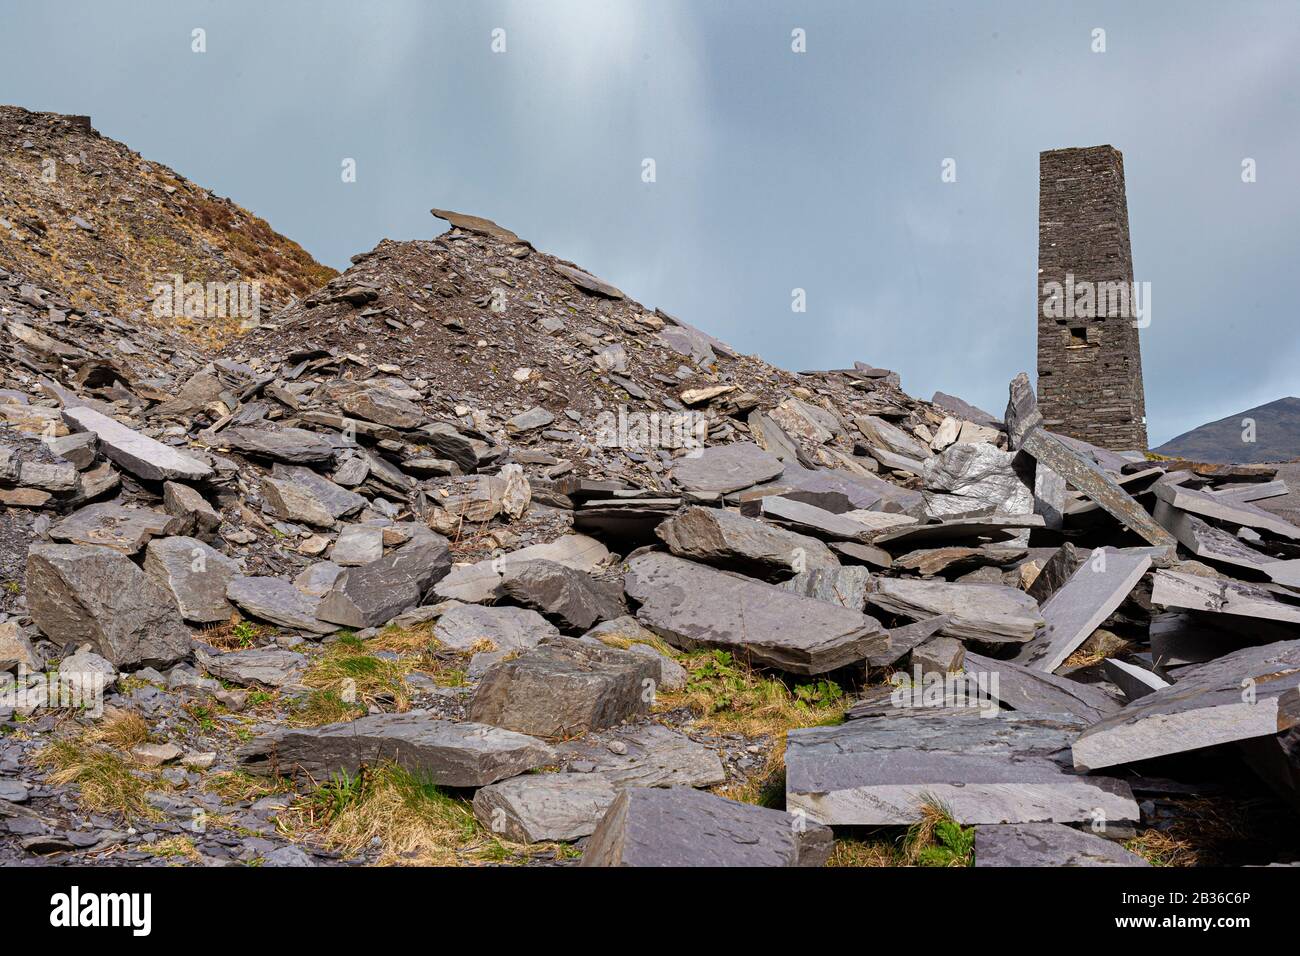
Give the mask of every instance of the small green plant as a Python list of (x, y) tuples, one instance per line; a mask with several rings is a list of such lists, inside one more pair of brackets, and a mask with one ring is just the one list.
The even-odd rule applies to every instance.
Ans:
[(909, 828), (903, 842), (903, 848), (906, 858), (915, 865), (935, 867), (972, 866), (975, 832), (975, 827), (962, 827), (952, 816), (947, 806), (932, 798), (927, 798), (922, 806), (920, 819)]

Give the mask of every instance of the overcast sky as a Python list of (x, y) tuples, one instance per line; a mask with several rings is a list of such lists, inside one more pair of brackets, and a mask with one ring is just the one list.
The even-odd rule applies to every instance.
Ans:
[[(1110, 143), (1124, 151), (1135, 277), (1152, 285), (1152, 324), (1142, 333), (1149, 429), (1153, 446), (1191, 427), (1300, 391), (1300, 340), (1293, 287), (1300, 258), (1300, 3), (869, 2), (865, 0), (476, 0), (269, 2), (265, 0), (4, 0), (0, 13), (0, 102), (92, 116), (96, 129), (254, 211), (335, 268), (384, 239), (432, 237), (446, 227), (427, 212), (434, 205), (483, 215), (739, 348), (792, 369), (843, 367), (856, 359), (898, 370), (908, 392), (926, 399), (939, 388), (1001, 413), (1010, 377), (1034, 369), (1038, 151)], [(807, 312), (791, 312), (792, 289), (806, 289)], [(1256, 160), (1257, 182), (1242, 183), (1242, 159)], [(357, 182), (341, 182), (343, 159), (356, 159)], [(956, 160), (957, 182), (941, 182), (943, 159)], [(206, 30), (206, 53), (191, 52), (193, 29)], [(794, 29), (806, 31), (806, 53), (791, 51)], [(654, 159), (656, 182), (643, 182), (644, 159)], [(1093, 52), (1095, 28), (1105, 29), (1105, 52)], [(504, 29), (505, 53), (491, 49), (496, 28)]]

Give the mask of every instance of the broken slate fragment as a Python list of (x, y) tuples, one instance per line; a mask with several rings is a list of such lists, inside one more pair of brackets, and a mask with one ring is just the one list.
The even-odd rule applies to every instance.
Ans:
[(839, 562), (825, 544), (819, 540), (721, 509), (695, 506), (658, 525), (655, 532), (674, 555), (762, 576), (784, 576), (803, 571), (839, 567)]
[(586, 573), (549, 560), (533, 560), (506, 564), (501, 582), (501, 590), (519, 604), (539, 611), (567, 629), (580, 632), (588, 629), (597, 623), (619, 617), (626, 612), (620, 590), (616, 584), (599, 580)]
[(556, 745), (560, 761), (574, 771), (580, 764), (586, 772), (600, 776), (619, 789), (630, 786), (647, 787), (679, 786), (712, 787), (725, 781), (726, 773), (717, 752), (662, 724), (650, 723), (638, 727), (626, 726), (601, 734), (590, 735)]
[(552, 638), (512, 659), (495, 664), (482, 677), (467, 713), (470, 720), (540, 737), (564, 738), (612, 726), (648, 712), (660, 669), (656, 662), (642, 656), (612, 647), (564, 638)]
[(145, 571), (153, 575), (170, 590), (184, 619), (194, 623), (217, 623), (229, 621), (234, 610), (226, 597), (227, 586), (239, 571), (238, 563), (196, 538), (174, 536), (149, 542), (143, 565)]
[(227, 598), (247, 614), (285, 627), (320, 634), (332, 633), (338, 626), (317, 619), (316, 614), (319, 598), (309, 595), (287, 580), (266, 576), (237, 576), (229, 582), (226, 593)]
[(379, 560), (357, 567), (346, 568), (337, 578), (316, 609), (316, 614), (321, 620), (351, 628), (375, 627), (385, 624), (406, 609), (418, 605), (427, 590), (450, 571), (450, 560), (447, 540), (439, 536), (414, 540)]
[(533, 648), (544, 639), (560, 636), (558, 630), (537, 612), (530, 609), (507, 606), (485, 607), (467, 604), (451, 608), (442, 614), (436, 623), (435, 636), (441, 645), (453, 651), (464, 652), (483, 650), (513, 652)]
[(974, 867), (1045, 867), (1150, 866), (1146, 860), (1113, 841), (1086, 831), (1056, 823), (1026, 823), (1022, 824), (982, 825), (975, 828)]
[(236, 757), (245, 771), (322, 781), (341, 773), (355, 774), (362, 765), (373, 766), (389, 760), (441, 787), (479, 787), (552, 763), (556, 756), (549, 746), (534, 738), (487, 725), (440, 719), (423, 710), (400, 713), (372, 715), (354, 721), (311, 728), (278, 727), (241, 748)]
[(473, 797), (474, 815), (481, 825), (499, 837), (518, 843), (531, 843), (551, 841), (573, 841), (592, 834), (619, 792), (607, 781), (597, 774), (561, 773), (523, 774), (479, 789)]
[(793, 825), (790, 814), (683, 788), (631, 788), (619, 794), (588, 841), (580, 866), (716, 866), (821, 866), (828, 860), (834, 840), (829, 827)]
[(974, 640), (991, 643), (1023, 643), (1031, 640), (1043, 622), (1037, 603), (1017, 589), (1001, 585), (953, 583), (936, 580), (922, 580), (878, 577), (873, 578), (873, 588), (867, 595), (868, 605), (914, 621), (948, 614), (949, 620), (938, 633), (961, 640)]

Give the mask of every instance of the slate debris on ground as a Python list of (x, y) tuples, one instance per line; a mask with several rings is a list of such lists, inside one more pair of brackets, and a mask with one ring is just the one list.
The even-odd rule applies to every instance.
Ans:
[[(514, 844), (576, 844), (540, 860), (588, 865), (821, 865), (849, 826), (907, 827), (932, 799), (974, 834), (976, 865), (1138, 865), (1121, 841), (1142, 829), (1177, 827), (1178, 808), (1138, 796), (1145, 781), (1172, 779), (1190, 793), (1214, 780), (1225, 753), (1258, 775), (1232, 781), (1260, 800), (1296, 801), (1300, 533), (1286, 510), (1288, 469), (1151, 460), (1062, 438), (1045, 429), (1026, 376), (1013, 381), (1005, 422), (941, 392), (930, 403), (907, 396), (896, 374), (867, 365), (792, 374), (746, 355), (482, 218), (437, 210), (453, 226), (435, 239), (382, 243), (322, 286), (319, 280), (253, 330), (220, 346), (137, 311), (120, 315), (24, 270), (31, 257), (0, 262), (0, 671), (104, 686), (104, 712), (75, 720), (30, 698), (0, 707), (0, 861), (145, 863), (154, 842), (189, 838), (197, 862), (374, 863), (381, 850), (342, 855), (319, 842), (292, 843), (275, 820), (315, 785), (393, 762), (464, 794), (482, 830)], [(666, 711), (656, 694), (695, 695), (701, 659), (802, 689), (835, 687), (845, 724), (773, 733), (724, 733), (686, 705)], [(35, 757), (46, 746), (126, 713), (149, 728), (133, 756), (149, 773), (149, 822), (78, 809), (75, 784), (56, 783)], [(235, 771), (259, 780), (290, 779), (295, 794), (221, 795), (207, 783)], [(723, 799), (757, 785), (782, 757), (789, 771), (776, 810)], [(347, 694), (334, 721), (306, 720), (324, 685)], [(82, 135), (30, 113), (18, 126), (56, 136)], [(196, 813), (231, 822), (195, 838), (185, 827)]]

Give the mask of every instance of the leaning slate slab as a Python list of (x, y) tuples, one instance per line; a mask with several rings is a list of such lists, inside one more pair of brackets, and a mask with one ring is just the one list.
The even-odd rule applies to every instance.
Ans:
[(1117, 712), (1123, 703), (1095, 685), (1086, 684), (1007, 661), (986, 657), (967, 650), (964, 665), (966, 674), (981, 678), (980, 686), (988, 688), (991, 695), (1001, 703), (1018, 711), (1068, 714), (1091, 723)]
[(513, 842), (528, 843), (551, 841), (572, 841), (591, 834), (619, 793), (605, 778), (592, 774), (566, 773), (541, 773), (522, 775), (480, 788), (472, 799), (475, 818), (493, 833)]
[(1151, 565), (1150, 555), (1141, 551), (1129, 552), (1107, 548), (1092, 552), (1092, 556), (1081, 564), (1067, 582), (1042, 605), (1041, 612), (1045, 625), (1032, 641), (1023, 647), (1015, 659), (1019, 664), (1048, 673), (1055, 671), (1127, 597)]
[(536, 611), (509, 606), (484, 607), (476, 605), (462, 605), (444, 611), (435, 627), (435, 636), (442, 646), (454, 651), (469, 652), (480, 649), (513, 652), (534, 647), (546, 638), (558, 636), (560, 632)]
[(385, 557), (362, 566), (346, 568), (335, 580), (331, 588), (320, 601), (315, 613), (321, 620), (352, 628), (376, 627), (386, 623), (408, 608), (417, 606), (427, 590), (451, 570), (447, 540), (436, 535), (434, 539), (417, 538)]
[(144, 666), (169, 666), (188, 655), (193, 642), (170, 591), (157, 579), (141, 570), (124, 554), (109, 548), (36, 542), (28, 551), (26, 566), (26, 592), (31, 619), (50, 640), (61, 647), (90, 643), (95, 651), (119, 669), (137, 669)]
[(149, 438), (86, 406), (63, 409), (63, 419), (70, 429), (77, 432), (93, 432), (98, 438), (100, 449), (107, 458), (137, 477), (149, 481), (179, 480), (186, 481), (199, 481), (212, 476), (212, 468), (197, 458)]
[(234, 609), (226, 598), (227, 586), (240, 569), (237, 562), (197, 539), (182, 535), (149, 541), (143, 565), (144, 569), (166, 585), (174, 597), (184, 620), (196, 623), (219, 623), (229, 621)]
[(1156, 572), (1153, 579), (1152, 603), (1166, 607), (1300, 624), (1300, 603), (1295, 603), (1299, 596), (1289, 595), (1287, 600), (1280, 600), (1277, 590), (1224, 577), (1209, 577), (1162, 569)]
[(390, 761), (419, 774), (435, 785), (454, 787), (480, 787), (554, 762), (555, 753), (543, 742), (522, 734), (470, 722), (456, 722), (438, 718), (423, 710), (403, 713), (371, 715), (352, 722), (309, 728), (279, 727), (243, 746), (236, 755), (241, 766), (249, 772), (303, 778), (320, 782), (342, 772), (353, 774), (362, 766)]
[(856, 719), (839, 726), (791, 730), (786, 746), (787, 809), (802, 809), (811, 821), (835, 825), (907, 825), (917, 821), (925, 801), (939, 801), (963, 824), (1091, 821), (1099, 811), (1108, 822), (1135, 822), (1140, 814), (1128, 784), (1116, 779), (1081, 775), (1069, 768), (1069, 745), (1086, 725), (1074, 717), (974, 710), (932, 716), (918, 713), (886, 719)]
[(626, 610), (617, 584), (599, 580), (584, 572), (550, 560), (536, 560), (506, 563), (500, 589), (518, 604), (531, 608), (553, 619), (561, 626), (581, 632), (600, 622), (622, 616)]
[(623, 791), (607, 811), (585, 849), (581, 866), (747, 866), (821, 866), (827, 861), (834, 841), (829, 827), (808, 826), (788, 813), (742, 803), (686, 788), (635, 788)]
[(1090, 498), (1122, 524), (1145, 539), (1149, 544), (1164, 549), (1172, 556), (1176, 547), (1176, 539), (1163, 528), (1108, 474), (1094, 462), (1039, 426), (1034, 426), (1024, 434), (1019, 447), (1037, 461), (1063, 478), (1072, 486)]
[(1115, 714), (1089, 727), (1072, 745), (1074, 766), (1085, 769), (1108, 767), (1226, 743), (1279, 734), (1300, 723), (1300, 639), (1240, 649), (1213, 660), (1179, 670), (1177, 683), (1137, 699)]
[(858, 611), (802, 596), (764, 583), (729, 574), (660, 553), (646, 553), (631, 559), (625, 581), (626, 594), (641, 604), (637, 620), (675, 646), (688, 650), (705, 647), (725, 649), (748, 661), (801, 674), (819, 674), (863, 660), (873, 638), (881, 633), (879, 621)]
[(1150, 865), (1145, 859), (1127, 850), (1117, 843), (1092, 833), (1056, 823), (1027, 823), (1023, 824), (983, 825), (975, 827), (974, 867), (1079, 867), (1122, 866), (1145, 867)]
[(1155, 485), (1154, 492), (1157, 498), (1177, 509), (1234, 525), (1268, 531), (1277, 536), (1293, 540), (1300, 540), (1300, 528), (1259, 507), (1246, 502), (1234, 501), (1172, 483)]

